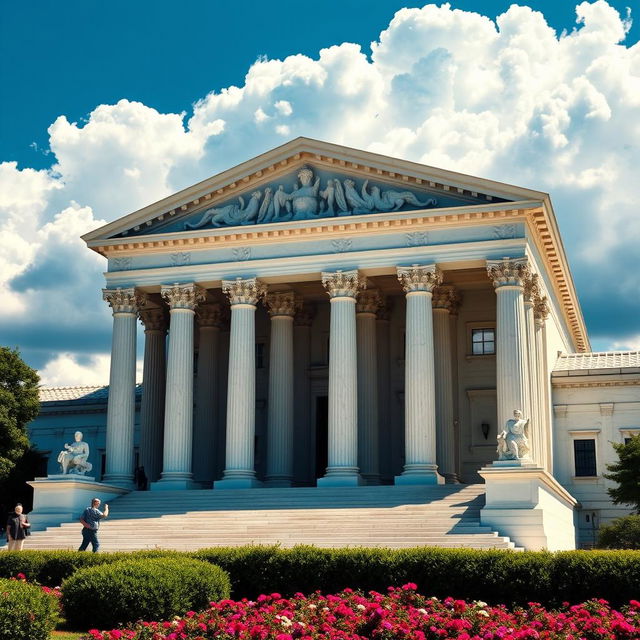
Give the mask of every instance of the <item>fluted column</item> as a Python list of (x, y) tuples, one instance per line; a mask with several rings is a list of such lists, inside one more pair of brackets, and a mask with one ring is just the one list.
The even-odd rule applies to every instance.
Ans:
[(293, 332), (294, 315), (301, 302), (293, 291), (269, 293), (265, 299), (271, 322), (269, 372), (267, 455), (267, 467), (266, 482), (267, 486), (282, 487), (291, 486), (293, 474), (294, 385)]
[(460, 448), (460, 420), (459, 391), (458, 348), (458, 318), (459, 308), (462, 303), (462, 297), (460, 293), (456, 291), (449, 310), (449, 317), (451, 344), (452, 380), (453, 395), (452, 399), (453, 411), (454, 439), (454, 454), (456, 475), (461, 479)]
[(150, 308), (140, 312), (140, 318), (144, 326), (145, 341), (143, 375), (143, 390), (140, 413), (140, 465), (144, 468), (145, 474), (149, 482), (154, 482), (159, 478), (162, 468), (166, 373), (166, 350), (167, 316), (165, 309), (159, 308)]
[(536, 362), (538, 358), (536, 350), (534, 306), (535, 298), (540, 297), (540, 287), (538, 274), (531, 273), (525, 278), (523, 292), (524, 300), (525, 320), (527, 339), (527, 367), (529, 383), (529, 415), (530, 419), (531, 449), (530, 458), (542, 466), (544, 456), (542, 426), (540, 416), (538, 369)]
[(437, 473), (436, 453), (435, 375), (434, 364), (434, 347), (432, 305), (432, 290), (442, 282), (442, 275), (435, 265), (422, 266), (398, 267), (398, 277), (406, 294), (406, 342), (405, 365), (405, 461), (403, 473), (395, 479), (396, 484), (432, 484), (441, 483), (445, 480)]
[(487, 270), (495, 288), (497, 299), (496, 345), (498, 430), (502, 430), (507, 420), (512, 418), (514, 410), (518, 409), (522, 411), (525, 418), (530, 418), (529, 383), (527, 360), (527, 343), (523, 288), (525, 278), (529, 276), (530, 270), (526, 258), (506, 259), (487, 262)]
[(391, 480), (393, 472), (392, 467), (392, 448), (393, 428), (390, 415), (390, 306), (388, 301), (384, 301), (377, 311), (377, 336), (376, 340), (377, 346), (378, 409), (379, 451), (379, 459), (381, 479), (384, 483)]
[(218, 302), (197, 307), (196, 315), (198, 330), (198, 353), (195, 398), (195, 410), (192, 452), (194, 481), (210, 489), (214, 478), (217, 432), (218, 394), (218, 367), (219, 337), (222, 320), (222, 308)]
[(551, 395), (546, 343), (546, 321), (549, 314), (549, 308), (546, 296), (539, 295), (535, 300), (534, 307), (537, 375), (538, 385), (538, 403), (542, 437), (542, 457), (541, 464), (549, 473), (553, 473), (553, 439), (551, 429)]
[(453, 385), (450, 322), (449, 313), (456, 296), (455, 289), (449, 286), (440, 286), (433, 292), (434, 356), (436, 405), (436, 459), (439, 470), (447, 482), (455, 483), (459, 481), (456, 471), (455, 462), (455, 447), (453, 401)]
[(133, 447), (135, 416), (136, 330), (136, 320), (139, 307), (144, 304), (144, 297), (140, 295), (133, 288), (123, 289), (103, 289), (103, 299), (109, 303), (113, 312), (113, 326), (106, 436), (106, 468), (103, 482), (133, 488)]
[(238, 279), (231, 281), (223, 281), (222, 290), (228, 297), (231, 307), (231, 331), (230, 340), (227, 403), (226, 448), (225, 470), (222, 480), (214, 482), (214, 487), (218, 489), (248, 488), (258, 486), (254, 468), (255, 446), (255, 317), (256, 305), (266, 292), (266, 286), (257, 279)]
[(309, 370), (311, 358), (310, 347), (311, 326), (314, 318), (314, 308), (305, 304), (296, 313), (294, 317), (294, 468), (294, 479), (306, 483), (315, 482), (315, 448), (312, 444), (311, 439), (310, 408), (311, 404)]
[(358, 435), (358, 464), (363, 481), (370, 485), (380, 484), (378, 402), (376, 313), (383, 300), (377, 290), (371, 289), (360, 293), (357, 300), (356, 307), (357, 359)]
[(194, 339), (194, 318), (196, 305), (205, 299), (205, 290), (192, 283), (186, 284), (162, 285), (161, 295), (169, 305), (170, 313), (170, 328), (167, 371), (163, 458), (163, 470), (159, 481), (151, 485), (151, 490), (167, 490), (196, 488), (192, 473), (193, 411), (193, 361)]
[(354, 486), (362, 483), (358, 466), (357, 357), (355, 306), (358, 291), (366, 286), (366, 280), (355, 271), (340, 271), (322, 274), (322, 283), (330, 297), (331, 308), (329, 362), (328, 431), (328, 465), (325, 475), (317, 481), (318, 486)]

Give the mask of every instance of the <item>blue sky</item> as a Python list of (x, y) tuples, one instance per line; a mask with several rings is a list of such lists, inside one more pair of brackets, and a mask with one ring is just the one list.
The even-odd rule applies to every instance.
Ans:
[(639, 0), (586, 3), (531, 1), (518, 8), (499, 1), (458, 1), (446, 6), (391, 1), (259, 2), (51, 2), (43, 0), (31, 3), (5, 3), (0, 28), (0, 268), (0, 343), (20, 346), (29, 362), (45, 370), (45, 381), (73, 384), (105, 373), (110, 338), (108, 309), (99, 299), (103, 264), (77, 241), (77, 235), (298, 135), (307, 135), (551, 192), (594, 348), (640, 348), (640, 277), (638, 273), (640, 230), (635, 212), (639, 194), (635, 169), (640, 161), (640, 44), (640, 20), (627, 22), (640, 14)]

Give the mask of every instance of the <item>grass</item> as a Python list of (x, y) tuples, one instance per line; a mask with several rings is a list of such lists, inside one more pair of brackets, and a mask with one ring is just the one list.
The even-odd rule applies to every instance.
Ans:
[(86, 632), (61, 631), (60, 631), (55, 630), (57, 631), (53, 631), (50, 637), (51, 640), (78, 640), (84, 636)]

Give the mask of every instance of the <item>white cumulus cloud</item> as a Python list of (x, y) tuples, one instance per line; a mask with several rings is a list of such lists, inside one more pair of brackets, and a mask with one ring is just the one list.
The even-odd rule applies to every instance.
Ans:
[(550, 192), (588, 322), (598, 345), (636, 344), (640, 311), (640, 275), (628, 266), (640, 261), (640, 225), (636, 216), (640, 190), (636, 167), (640, 166), (640, 46), (624, 43), (630, 23), (604, 0), (577, 4), (575, 29), (557, 34), (540, 12), (515, 4), (497, 18), (434, 4), (398, 11), (367, 51), (350, 42), (322, 49), (316, 57), (293, 55), (281, 60), (257, 59), (238, 86), (218, 88), (195, 100), (191, 114), (166, 114), (128, 99), (95, 108), (81, 124), (60, 116), (49, 129), (53, 165), (49, 171), (20, 170), (10, 161), (0, 166), (0, 333), (53, 367), (47, 375), (62, 383), (84, 357), (106, 357), (110, 338), (110, 312), (100, 298), (102, 260), (86, 249), (78, 235), (297, 136), (307, 136)]

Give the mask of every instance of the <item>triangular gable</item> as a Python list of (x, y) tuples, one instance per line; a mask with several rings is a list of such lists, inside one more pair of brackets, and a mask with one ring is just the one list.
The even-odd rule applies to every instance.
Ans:
[[(542, 200), (545, 194), (469, 176), (305, 138), (299, 138), (87, 234), (82, 238), (92, 245), (102, 239), (123, 238), (188, 230), (202, 221), (206, 214), (209, 218), (199, 228), (206, 229), (254, 224), (260, 219), (262, 223), (326, 217), (475, 205), (509, 201)], [(299, 173), (305, 167), (311, 172), (311, 181), (307, 186), (313, 190), (317, 182), (317, 190), (306, 194)]]

